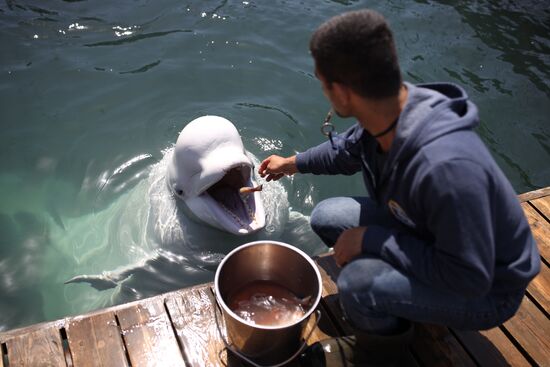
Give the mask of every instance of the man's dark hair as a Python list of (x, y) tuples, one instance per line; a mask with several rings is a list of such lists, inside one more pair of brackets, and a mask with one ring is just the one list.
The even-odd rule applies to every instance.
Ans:
[(317, 71), (325, 78), (328, 83), (337, 82), (349, 87), (362, 96), (373, 99), (380, 99), (397, 95), (402, 83), (400, 70), (392, 33), (386, 21), (382, 15), (372, 10), (365, 9), (346, 13), (333, 17), (321, 25), (315, 32), (310, 41), (310, 50), (315, 61)]

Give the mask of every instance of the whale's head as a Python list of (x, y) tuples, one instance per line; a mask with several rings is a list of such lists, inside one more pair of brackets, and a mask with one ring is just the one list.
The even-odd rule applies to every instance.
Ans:
[(179, 134), (168, 169), (167, 179), (168, 185), (175, 196), (182, 200), (193, 216), (210, 225), (233, 234), (243, 235), (255, 232), (265, 226), (265, 214), (260, 191), (242, 195), (238, 189), (245, 187), (256, 186), (252, 162), (246, 152), (240, 136), (234, 125), (226, 119), (218, 116), (203, 116), (190, 122)]

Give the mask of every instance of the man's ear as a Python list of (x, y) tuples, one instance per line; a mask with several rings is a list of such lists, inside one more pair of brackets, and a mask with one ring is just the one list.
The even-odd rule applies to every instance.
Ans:
[(350, 88), (342, 84), (337, 82), (333, 82), (332, 85), (333, 98), (335, 98), (339, 106), (341, 106), (347, 109), (351, 103), (352, 91)]

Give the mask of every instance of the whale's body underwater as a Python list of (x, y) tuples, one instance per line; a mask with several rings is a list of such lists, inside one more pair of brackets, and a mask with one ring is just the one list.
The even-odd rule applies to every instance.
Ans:
[[(153, 166), (148, 178), (124, 199), (128, 202), (138, 202), (140, 208), (135, 214), (141, 233), (136, 236), (142, 238), (138, 256), (134, 256), (114, 270), (103, 269), (101, 275), (77, 275), (65, 283), (87, 282), (99, 291), (115, 288), (90, 307), (94, 308), (128, 301), (212, 280), (215, 269), (226, 253), (242, 243), (263, 239), (274, 239), (293, 244), (310, 254), (319, 252), (324, 247), (309, 228), (309, 218), (290, 209), (285, 188), (279, 181), (266, 183), (262, 178), (256, 175), (254, 167), (260, 163), (253, 155), (245, 150), (239, 134), (231, 122), (220, 117), (206, 116), (192, 121), (182, 130), (174, 147), (166, 151), (162, 160)], [(263, 191), (249, 194), (240, 194), (239, 188), (259, 185), (263, 185)]]

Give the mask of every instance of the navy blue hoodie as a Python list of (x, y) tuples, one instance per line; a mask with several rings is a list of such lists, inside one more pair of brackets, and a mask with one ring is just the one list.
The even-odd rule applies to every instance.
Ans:
[(297, 168), (301, 173), (350, 175), (361, 171), (370, 198), (375, 198), (380, 206), (397, 220), (393, 226), (368, 225), (362, 244), (363, 253), (377, 255), (403, 272), (439, 289), (449, 290), (468, 297), (479, 297), (489, 293), (515, 292), (524, 289), (540, 268), (540, 257), (528, 224), (514, 190), (478, 136), (472, 129), (478, 124), (477, 109), (460, 87), (450, 84), (430, 84), (416, 86), (406, 83), (408, 90), (408, 100), (398, 120), (395, 137), (382, 170), (378, 172), (375, 168), (373, 155), (379, 145), (374, 138), (357, 123), (335, 139), (336, 150), (327, 142), (296, 155)]

